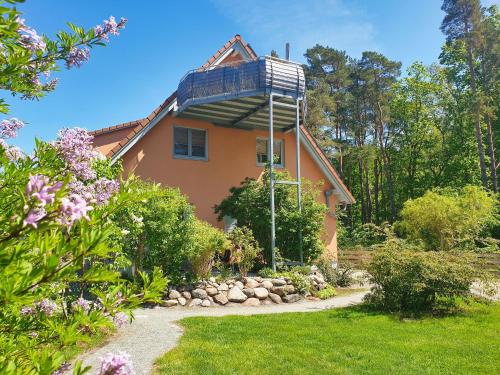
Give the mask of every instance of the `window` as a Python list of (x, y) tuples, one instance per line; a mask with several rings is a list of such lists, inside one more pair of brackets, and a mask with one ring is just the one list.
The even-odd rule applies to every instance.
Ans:
[(200, 159), (207, 160), (207, 135), (206, 130), (180, 127), (174, 127), (174, 157), (185, 158)]
[[(268, 161), (268, 139), (264, 138), (257, 138), (256, 148), (257, 162), (258, 165), (265, 165)], [(284, 167), (284, 153), (283, 140), (275, 139), (273, 143), (274, 162), (274, 166), (280, 167)]]

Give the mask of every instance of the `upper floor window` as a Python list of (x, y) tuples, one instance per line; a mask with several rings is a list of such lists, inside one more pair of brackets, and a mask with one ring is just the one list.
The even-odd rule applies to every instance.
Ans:
[[(268, 138), (257, 138), (256, 149), (257, 165), (264, 166), (268, 161)], [(274, 166), (279, 167), (284, 167), (284, 147), (283, 140), (275, 139), (273, 142)]]
[(207, 132), (203, 129), (198, 129), (179, 127), (175, 126), (174, 129), (174, 157), (206, 160), (208, 158), (207, 147)]

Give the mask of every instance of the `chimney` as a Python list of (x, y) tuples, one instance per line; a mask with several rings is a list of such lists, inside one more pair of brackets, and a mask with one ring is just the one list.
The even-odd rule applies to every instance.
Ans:
[(290, 60), (290, 44), (288, 41), (286, 44), (286, 53), (285, 51), (286, 60)]

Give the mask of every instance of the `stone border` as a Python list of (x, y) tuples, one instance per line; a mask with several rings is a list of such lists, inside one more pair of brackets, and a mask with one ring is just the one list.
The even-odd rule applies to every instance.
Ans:
[[(170, 288), (165, 294), (165, 298), (162, 305), (166, 307), (183, 306), (191, 307), (198, 306), (205, 307), (218, 306), (216, 305), (225, 306), (236, 304), (240, 304), (243, 306), (254, 306), (297, 302), (302, 299), (309, 296), (301, 294), (290, 278), (285, 277), (271, 278), (256, 277), (245, 277), (240, 280), (233, 278), (218, 283), (214, 277), (192, 285), (174, 288)], [(322, 274), (314, 270), (307, 278), (310, 284), (312, 290), (323, 290), (327, 285)]]

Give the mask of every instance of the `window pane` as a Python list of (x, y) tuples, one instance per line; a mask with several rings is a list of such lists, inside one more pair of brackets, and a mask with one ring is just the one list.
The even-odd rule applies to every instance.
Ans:
[(267, 161), (267, 141), (264, 139), (257, 139), (256, 147), (257, 155), (257, 162), (260, 163), (266, 163)]
[(281, 148), (282, 141), (280, 140), (274, 140), (273, 145), (274, 160), (274, 164), (281, 165), (282, 165), (282, 161)]
[(191, 156), (196, 157), (206, 157), (206, 131), (202, 130), (199, 130), (191, 129)]
[(188, 156), (188, 129), (186, 128), (176, 128), (178, 127), (174, 128), (174, 154), (179, 155), (183, 155)]

